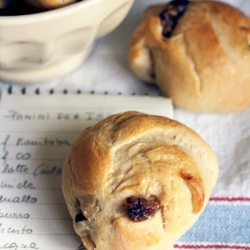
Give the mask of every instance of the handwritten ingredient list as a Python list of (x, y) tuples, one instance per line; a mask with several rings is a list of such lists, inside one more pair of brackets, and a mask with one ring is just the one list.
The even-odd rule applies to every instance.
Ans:
[(3, 90), (1, 101), (0, 112), (0, 216), (0, 249), (29, 250), (33, 249), (52, 250), (71, 250), (76, 249), (81, 243), (79, 238), (73, 230), (72, 221), (68, 213), (61, 189), (61, 176), (63, 163), (73, 142), (81, 131), (85, 128), (112, 114), (129, 110), (136, 110), (142, 112), (172, 117), (173, 111), (170, 99), (158, 97), (138, 96), (75, 94), (44, 94), (37, 95), (32, 93), (24, 95), (20, 93), (9, 94)]

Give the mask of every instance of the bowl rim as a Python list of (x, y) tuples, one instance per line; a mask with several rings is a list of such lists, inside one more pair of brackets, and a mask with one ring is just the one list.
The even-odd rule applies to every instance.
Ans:
[(32, 22), (37, 21), (42, 19), (53, 18), (64, 15), (68, 13), (73, 12), (77, 10), (80, 8), (91, 5), (103, 0), (82, 0), (77, 2), (56, 9), (48, 10), (42, 12), (29, 14), (20, 15), (6, 16), (0, 16), (0, 26), (3, 26), (5, 22), (6, 23), (10, 24), (18, 24), (21, 22), (30, 22), (32, 18)]

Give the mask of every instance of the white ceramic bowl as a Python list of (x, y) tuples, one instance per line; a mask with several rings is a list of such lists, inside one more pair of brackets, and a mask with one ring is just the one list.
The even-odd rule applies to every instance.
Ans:
[(89, 54), (93, 46), (96, 39), (106, 35), (117, 27), (123, 20), (126, 16), (132, 5), (135, 0), (85, 0), (62, 8), (41, 13), (21, 16), (0, 16), (0, 79), (3, 81), (16, 83), (29, 84), (44, 82), (60, 77), (69, 73), (81, 65)]

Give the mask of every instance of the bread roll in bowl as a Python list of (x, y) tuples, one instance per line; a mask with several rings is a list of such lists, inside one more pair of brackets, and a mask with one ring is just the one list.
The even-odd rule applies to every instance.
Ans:
[(25, 2), (29, 4), (31, 6), (36, 9), (42, 9), (40, 10), (47, 9), (54, 9), (62, 7), (76, 2), (78, 0), (25, 0)]
[(1, 9), (5, 8), (8, 2), (8, 0), (0, 0), (0, 9)]
[[(165, 95), (172, 98), (174, 104), (182, 108), (193, 111), (222, 112), (233, 112), (241, 110), (250, 105), (250, 19), (237, 9), (225, 3), (214, 1), (201, 1), (195, 0), (191, 1), (177, 0), (169, 3), (150, 6), (146, 11), (141, 21), (131, 37), (128, 54), (130, 67), (136, 75), (144, 81), (157, 84), (163, 93)], [(166, 23), (172, 29), (169, 36), (164, 36), (164, 31)], [(180, 14), (177, 5), (186, 1), (185, 10)], [(177, 10), (177, 15), (171, 13), (170, 3)], [(162, 20), (165, 18), (169, 20)]]
[(209, 199), (210, 193), (216, 182), (218, 169), (216, 157), (208, 144), (195, 132), (182, 124), (168, 118), (130, 111), (111, 116), (86, 129), (81, 133), (72, 146), (64, 165), (63, 170), (62, 188), (69, 212), (73, 220), (73, 225), (76, 232), (80, 237), (85, 247), (89, 250), (133, 250), (137, 249), (148, 250), (171, 249), (177, 239), (187, 231), (196, 221), (205, 207)]

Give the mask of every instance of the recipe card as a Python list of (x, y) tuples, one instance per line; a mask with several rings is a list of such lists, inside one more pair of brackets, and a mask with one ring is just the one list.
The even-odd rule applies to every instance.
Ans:
[(0, 114), (0, 154), (1, 158), (0, 171), (0, 249), (29, 250), (33, 249), (50, 250), (75, 250), (81, 245), (80, 239), (73, 230), (72, 221), (68, 213), (61, 188), (61, 176), (63, 162), (73, 142), (83, 129), (110, 115), (124, 111), (133, 110), (151, 114), (173, 117), (173, 109), (171, 100), (163, 97), (108, 95), (104, 95), (76, 93), (24, 93), (20, 91), (10, 93), (4, 90), (1, 97)]

